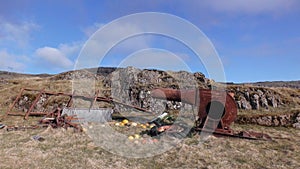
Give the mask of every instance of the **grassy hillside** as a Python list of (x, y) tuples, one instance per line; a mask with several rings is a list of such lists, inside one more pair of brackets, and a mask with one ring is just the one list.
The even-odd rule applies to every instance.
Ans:
[[(299, 168), (300, 164), (300, 130), (289, 127), (267, 127), (255, 125), (248, 125), (235, 124), (231, 127), (235, 130), (255, 131), (269, 134), (273, 139), (273, 141), (268, 141), (248, 140), (242, 139), (210, 136), (204, 143), (197, 134), (193, 137), (187, 137), (173, 148), (171, 150), (153, 157), (137, 159), (128, 158), (116, 155), (96, 145), (86, 133), (76, 133), (71, 129), (44, 129), (8, 132), (4, 130), (0, 130), (0, 140), (1, 138), (0, 152), (3, 156), (0, 159), (0, 168)], [(72, 93), (72, 84), (70, 80), (64, 80), (60, 75), (43, 77), (39, 76), (21, 76), (13, 77), (3, 79), (0, 83), (0, 115), (3, 116), (14, 99), (22, 87), (40, 89), (44, 89), (50, 91)], [(281, 112), (291, 110), (295, 111), (299, 105), (300, 89), (282, 88), (275, 89), (285, 99), (286, 103), (291, 103), (277, 110)], [(39, 118), (31, 118), (26, 122), (20, 117), (14, 117), (10, 116), (2, 121), (0, 123), (11, 125), (24, 125), (35, 124)], [(41, 142), (31, 139), (36, 135), (41, 136), (46, 140)], [(100, 89), (106, 89), (102, 83), (100, 81), (95, 85)], [(238, 112), (243, 114), (256, 113), (252, 111), (244, 111)], [(141, 143), (129, 142), (129, 144), (143, 144)], [(129, 130), (129, 127), (124, 127), (123, 130)], [(266, 112), (257, 111), (258, 114)], [(272, 113), (273, 109), (267, 112)]]
[(270, 81), (266, 82), (260, 82), (254, 83), (252, 84), (258, 86), (273, 87), (284, 87), (293, 88), (300, 89), (300, 81), (275, 81), (271, 82)]

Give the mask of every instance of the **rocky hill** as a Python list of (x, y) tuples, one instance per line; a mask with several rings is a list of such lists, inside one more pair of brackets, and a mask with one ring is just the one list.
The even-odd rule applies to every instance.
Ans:
[[(3, 84), (7, 79), (20, 78), (35, 78), (46, 79), (52, 81), (69, 81), (75, 79), (81, 79), (92, 78), (96, 80), (101, 94), (108, 97), (115, 97), (126, 103), (136, 105), (145, 108), (150, 108), (151, 97), (149, 99), (149, 91), (155, 88), (161, 87), (179, 89), (208, 88), (218, 89), (218, 86), (224, 86), (224, 84), (215, 83), (213, 80), (207, 78), (201, 73), (192, 73), (184, 71), (174, 72), (168, 72), (157, 70), (143, 70), (131, 67), (123, 68), (102, 67), (98, 68), (70, 71), (54, 75), (43, 74), (37, 75), (33, 75), (4, 72), (0, 72), (0, 77)], [(286, 89), (282, 88), (279, 89), (265, 86), (277, 86), (280, 84), (286, 84), (286, 86), (295, 86), (297, 82), (271, 82), (266, 83), (244, 84), (227, 84), (226, 90), (233, 93), (239, 109), (250, 110), (273, 110), (282, 107), (293, 107), (300, 104), (300, 90), (295, 87)], [(168, 102), (167, 104), (169, 109), (179, 108), (178, 103), (174, 102)]]
[[(239, 117), (235, 122), (242, 123), (252, 123), (269, 126), (292, 126), (300, 128), (299, 110), (300, 100), (300, 89), (294, 88), (282, 87), (278, 88), (272, 87), (259, 86), (251, 84), (223, 84), (217, 83), (212, 80), (207, 78), (201, 73), (192, 73), (184, 71), (177, 72), (156, 70), (143, 70), (132, 67), (125, 68), (99, 68), (69, 71), (55, 75), (29, 75), (5, 72), (1, 72), (0, 90), (5, 91), (1, 93), (0, 105), (2, 110), (6, 110), (8, 106), (12, 103), (21, 87), (28, 87), (38, 89), (43, 89), (55, 92), (65, 92), (70, 93), (74, 90), (78, 90), (72, 84), (72, 80), (89, 79), (95, 80), (95, 91), (99, 89), (99, 96), (110, 97), (121, 102), (150, 110), (153, 112), (161, 113), (163, 111), (177, 111), (182, 109), (187, 110), (192, 110), (192, 105), (174, 101), (165, 101), (157, 99), (153, 99), (150, 95), (150, 91), (155, 88), (192, 89), (199, 88), (203, 88), (215, 90), (225, 90), (234, 94), (234, 98), (239, 109)], [(19, 110), (30, 106), (31, 100), (27, 96), (23, 100), (22, 104), (17, 104)], [(66, 99), (54, 100), (54, 105), (66, 105), (67, 98)], [(114, 107), (116, 111), (125, 111), (126, 107), (118, 105)], [(43, 105), (39, 105), (40, 108), (47, 109)], [(297, 109), (290, 113), (292, 109)]]
[[(56, 129), (51, 128), (10, 132), (0, 130), (1, 139), (0, 153), (4, 155), (0, 164), (1, 168), (11, 168), (12, 164), (18, 168), (37, 168), (41, 167), (54, 168), (58, 165), (62, 168), (70, 168), (70, 164), (76, 168), (93, 168), (101, 166), (105, 168), (145, 168), (146, 165), (150, 168), (214, 168), (299, 168), (300, 150), (299, 142), (300, 138), (299, 132), (300, 124), (300, 89), (283, 87), (278, 88), (253, 85), (249, 84), (228, 84), (226, 90), (235, 94), (235, 99), (239, 108), (237, 120), (230, 127), (235, 131), (259, 132), (270, 135), (274, 141), (249, 140), (227, 137), (217, 138), (211, 135), (204, 142), (199, 134), (185, 138), (167, 152), (153, 157), (147, 157), (139, 159), (131, 159), (118, 156), (97, 145), (86, 132), (76, 133), (72, 130), (60, 128)], [(72, 79), (95, 79), (95, 87), (100, 91), (99, 95), (113, 97), (123, 102), (158, 111), (163, 107), (173, 111), (182, 107), (191, 108), (187, 105), (179, 102), (160, 102), (149, 97), (149, 91), (154, 88), (159, 87), (179, 88), (186, 89), (197, 87), (206, 88), (217, 90), (225, 86), (205, 77), (202, 73), (176, 72), (168, 72), (157, 70), (143, 70), (130, 67), (122, 69), (107, 68), (79, 70), (66, 72), (55, 75), (40, 76), (24, 75), (5, 72), (0, 81), (0, 120), (17, 96), (21, 88), (45, 89), (47, 91), (73, 93)], [(144, 130), (140, 124), (133, 128), (133, 123), (129, 126), (123, 126), (117, 121), (109, 125), (119, 133), (124, 134), (125, 138)], [(57, 106), (63, 105), (69, 100), (62, 97), (53, 97), (45, 100), (46, 96), (42, 96), (35, 109), (44, 109), (43, 104), (50, 105), (50, 111)], [(10, 116), (0, 122), (6, 125), (17, 126), (25, 126), (31, 124), (36, 124), (37, 118), (31, 118), (24, 122), (23, 117)], [(28, 92), (17, 104), (17, 109), (21, 109), (26, 112), (37, 94)], [(143, 135), (140, 139), (128, 140), (123, 144), (138, 147), (142, 145), (165, 144), (157, 141), (145, 142)], [(40, 136), (43, 140), (34, 140), (35, 136)], [(105, 132), (103, 136), (109, 139), (109, 133)]]

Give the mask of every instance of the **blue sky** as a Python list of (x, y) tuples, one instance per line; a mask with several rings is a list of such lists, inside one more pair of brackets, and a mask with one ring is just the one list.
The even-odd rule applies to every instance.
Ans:
[[(229, 0), (225, 1), (219, 0), (211, 1), (207, 0), (175, 1), (166, 0), (160, 1), (156, 0), (146, 1), (137, 0), (119, 1), (109, 0), (105, 1), (79, 0), (46, 0), (42, 1), (36, 0), (2, 0), (0, 6), (0, 70), (4, 70), (28, 73), (56, 73), (73, 69), (80, 51), (86, 41), (95, 31), (111, 21), (123, 16), (140, 12), (160, 12), (172, 14), (187, 20), (198, 27), (211, 41), (215, 47), (223, 64), (227, 81), (238, 82), (268, 81), (281, 80), (300, 80), (300, 71), (299, 67), (300, 59), (300, 1), (294, 0)], [(146, 35), (142, 37), (134, 37), (112, 49), (99, 66), (119, 66), (124, 63), (133, 64), (135, 60), (123, 61), (128, 56), (138, 53), (143, 54), (149, 48), (157, 48), (158, 55), (152, 58), (159, 59), (162, 50), (171, 56), (176, 55), (194, 72), (199, 71), (206, 73), (205, 69), (200, 61), (195, 59), (194, 54), (181, 44), (169, 38), (150, 35)], [(120, 26), (119, 30), (112, 30), (112, 33), (134, 28), (129, 26)], [(168, 58), (161, 58), (161, 62), (167, 62)], [(174, 70), (181, 69), (174, 65)], [(143, 59), (136, 59), (140, 63)]]

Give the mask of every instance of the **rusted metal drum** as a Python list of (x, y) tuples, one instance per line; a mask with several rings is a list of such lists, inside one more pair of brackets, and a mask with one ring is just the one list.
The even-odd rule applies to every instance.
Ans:
[(237, 115), (237, 107), (235, 101), (232, 96), (225, 91), (211, 90), (207, 89), (187, 90), (180, 90), (164, 88), (158, 88), (160, 89), (155, 89), (151, 91), (151, 96), (155, 98), (163, 99), (187, 103), (198, 107), (198, 116), (200, 120), (208, 117), (215, 120), (220, 120), (221, 124), (220, 128), (229, 128), (230, 124), (236, 119)]

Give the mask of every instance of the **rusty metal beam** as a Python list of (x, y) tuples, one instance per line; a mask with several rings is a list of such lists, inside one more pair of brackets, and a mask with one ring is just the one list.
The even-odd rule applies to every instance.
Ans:
[[(137, 106), (125, 104), (120, 101), (113, 99), (109, 97), (99, 97), (99, 90), (96, 92), (94, 97), (89, 96), (77, 95), (75, 94), (75, 90), (72, 94), (60, 92), (51, 92), (43, 90), (39, 90), (28, 88), (22, 88), (17, 97), (14, 101), (12, 105), (10, 106), (9, 111), (6, 112), (6, 115), (20, 116), (24, 116), (25, 121), (29, 116), (34, 115), (34, 116), (45, 115), (53, 113), (54, 112), (33, 112), (33, 110), (42, 95), (57, 96), (65, 96), (70, 97), (69, 101), (68, 102), (67, 107), (71, 107), (74, 98), (77, 98), (89, 101), (91, 101), (91, 106), (93, 106), (97, 101), (101, 101), (111, 103), (119, 104), (128, 107), (145, 112), (153, 114), (154, 113), (146, 109), (141, 108)], [(21, 97), (24, 92), (24, 91), (35, 92), (39, 92), (34, 100), (25, 114), (21, 112), (12, 112), (13, 107), (15, 106), (17, 102)]]
[[(50, 112), (30, 112), (30, 115), (36, 116), (45, 115), (46, 115)], [(24, 112), (8, 112), (8, 115), (17, 116), (24, 116)]]
[(33, 110), (34, 106), (36, 105), (43, 93), (43, 90), (41, 90), (32, 104), (26, 113), (24, 117), (25, 120), (27, 120), (29, 115), (30, 115), (32, 110)]
[(8, 115), (13, 116), (24, 116), (24, 112), (7, 112), (7, 117)]
[(75, 89), (70, 97), (69, 95), (70, 98), (67, 104), (67, 107), (71, 107), (73, 103), (73, 97), (75, 94)]
[(6, 113), (7, 114), (3, 117), (6, 118), (12, 110), (15, 105), (22, 95), (24, 90), (26, 89), (22, 88), (18, 95), (10, 107)]

